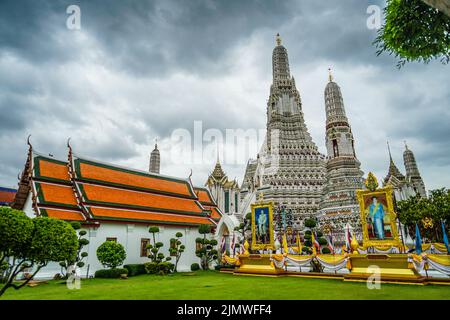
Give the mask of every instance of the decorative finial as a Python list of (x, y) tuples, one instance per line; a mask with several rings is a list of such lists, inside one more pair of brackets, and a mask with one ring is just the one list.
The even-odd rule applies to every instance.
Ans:
[(389, 141), (387, 141), (387, 144), (389, 156), (391, 161), (392, 161), (391, 151), (390, 148)]
[(331, 68), (332, 67), (328, 68), (329, 76), (329, 82), (332, 82), (333, 80), (332, 71), (331, 73)]
[(30, 148), (32, 148), (32, 146), (30, 140), (31, 134), (29, 134), (27, 138), (27, 143)]
[(156, 137), (155, 140), (155, 149), (157, 149), (158, 137)]
[(404, 142), (406, 150), (409, 150), (405, 139)]
[(277, 33), (276, 38), (277, 47), (278, 46), (282, 45), (281, 44), (281, 38), (279, 34), (280, 33)]

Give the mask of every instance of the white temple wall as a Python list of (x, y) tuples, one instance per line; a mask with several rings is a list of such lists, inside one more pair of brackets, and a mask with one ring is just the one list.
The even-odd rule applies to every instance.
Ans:
[[(80, 271), (81, 277), (93, 276), (96, 270), (104, 268), (98, 260), (96, 253), (97, 248), (109, 238), (116, 238), (118, 243), (124, 246), (127, 256), (123, 264), (136, 264), (150, 262), (149, 258), (140, 256), (141, 239), (152, 239), (152, 235), (148, 231), (150, 225), (142, 224), (102, 222), (99, 228), (84, 228), (87, 232), (85, 237), (91, 242), (81, 250), (88, 252), (88, 256), (84, 261), (85, 265)], [(197, 227), (171, 226), (159, 226), (160, 231), (156, 236), (156, 241), (165, 244), (160, 250), (166, 257), (169, 256), (170, 239), (175, 237), (176, 232), (181, 232), (184, 236), (180, 239), (187, 249), (182, 253), (177, 270), (180, 271), (190, 271), (190, 267), (192, 263), (200, 263), (200, 259), (195, 254), (196, 246), (195, 239), (204, 236), (199, 234)], [(44, 278), (53, 278), (55, 274), (60, 273), (61, 269), (58, 262), (51, 262), (36, 275), (35, 279)], [(31, 197), (28, 198), (24, 210), (27, 215), (35, 218), (35, 214), (31, 207)], [(171, 263), (175, 261), (173, 256)]]

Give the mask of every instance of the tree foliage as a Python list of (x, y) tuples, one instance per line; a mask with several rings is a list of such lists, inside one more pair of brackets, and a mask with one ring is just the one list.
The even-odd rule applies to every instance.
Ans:
[(156, 263), (160, 263), (161, 262), (165, 259), (166, 261), (170, 261), (172, 259), (169, 257), (165, 258), (165, 255), (162, 253), (158, 251), (165, 245), (161, 242), (157, 242), (156, 240), (156, 236), (160, 231), (159, 227), (157, 226), (151, 226), (150, 228), (149, 226), (149, 231), (152, 235), (152, 237), (153, 243), (148, 245), (147, 247), (150, 251), (149, 255), (148, 256), (152, 262)]
[(150, 258), (151, 262), (145, 263), (145, 268), (147, 273), (154, 274), (159, 274), (163, 275), (168, 273), (174, 270), (174, 264), (170, 263), (171, 257), (167, 257), (159, 250), (165, 245), (161, 242), (157, 242), (156, 238), (156, 234), (160, 232), (159, 226), (149, 226), (149, 231), (152, 235), (152, 244), (149, 244), (147, 247), (150, 251), (148, 258)]
[(236, 227), (235, 226), (235, 231), (237, 231), (241, 233), (242, 237), (242, 242), (244, 242), (246, 238), (246, 234), (250, 231), (251, 231), (251, 214), (250, 212), (245, 215), (245, 216), (242, 223), (240, 223), (240, 225)]
[(212, 261), (218, 258), (218, 251), (214, 248), (217, 244), (217, 241), (213, 239), (211, 240), (207, 239), (207, 234), (210, 234), (212, 229), (210, 225), (200, 225), (198, 232), (203, 235), (203, 238), (196, 238), (196, 244), (198, 245), (198, 249), (196, 251), (196, 256), (201, 259), (201, 265), (203, 270), (209, 270), (210, 265)]
[[(317, 250), (317, 254), (322, 253), (326, 254), (332, 251), (327, 247), (328, 241), (323, 237), (323, 233), (318, 226), (317, 219), (313, 218), (309, 218), (304, 220), (304, 225), (306, 229), (304, 233), (304, 245), (302, 251), (308, 254), (313, 253), (313, 248), (314, 244), (312, 242), (312, 234), (314, 233), (317, 241), (321, 247)], [(317, 272), (323, 272), (323, 266), (314, 259), (311, 262), (312, 271)]]
[(399, 59), (397, 66), (401, 68), (406, 62), (415, 61), (427, 63), (435, 59), (440, 59), (442, 63), (447, 64), (450, 60), (450, 17), (435, 8), (431, 7), (421, 0), (387, 0), (387, 5), (384, 9), (385, 21), (374, 43), (378, 49), (377, 54), (379, 55), (384, 52), (394, 56)]
[[(406, 200), (398, 201), (397, 204), (397, 216), (401, 223), (406, 226), (410, 234), (414, 234), (414, 229), (416, 222), (421, 230), (421, 233), (431, 240), (438, 241), (442, 241), (441, 220), (447, 226), (446, 230), (448, 230), (450, 219), (450, 190), (445, 188), (440, 189), (430, 190), (428, 198), (424, 198), (417, 195)], [(433, 220), (433, 227), (429, 228), (425, 228), (422, 225), (422, 220), (426, 218)]]
[(96, 253), (98, 259), (103, 266), (114, 269), (118, 266), (122, 265), (123, 261), (126, 259), (126, 253), (124, 247), (119, 243), (112, 241), (106, 241), (98, 247)]
[(184, 252), (185, 248), (180, 239), (184, 235), (180, 232), (176, 232), (175, 238), (171, 238), (170, 241), (171, 245), (169, 251), (171, 255), (175, 256), (175, 260), (174, 271), (177, 272), (177, 266), (183, 252)]
[[(26, 216), (23, 211), (15, 210), (8, 207), (2, 207), (0, 210), (0, 266), (2, 266), (1, 281), (3, 285), (0, 289), (0, 296), (10, 287), (18, 289), (24, 286), (44, 267), (51, 261), (58, 261), (74, 259), (78, 248), (77, 236), (75, 230), (65, 221), (44, 217), (40, 217), (32, 219)], [(15, 283), (16, 277), (26, 270), (31, 270), (34, 272), (29, 276), (20, 284)]]
[(81, 230), (81, 224), (78, 222), (71, 222), (70, 224), (75, 231), (79, 230), (78, 233), (78, 249), (75, 258), (71, 260), (65, 260), (60, 262), (60, 265), (64, 274), (67, 275), (67, 271), (70, 266), (75, 266), (79, 268), (83, 268), (85, 264), (83, 260), (88, 256), (87, 252), (83, 251), (83, 247), (89, 244), (89, 240), (83, 237), (88, 233), (84, 230)]

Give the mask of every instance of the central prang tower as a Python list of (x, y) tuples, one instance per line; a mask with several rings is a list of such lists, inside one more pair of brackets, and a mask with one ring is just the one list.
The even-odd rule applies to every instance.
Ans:
[(275, 47), (272, 54), (273, 80), (267, 105), (267, 131), (265, 140), (256, 160), (249, 160), (241, 190), (242, 205), (240, 210), (244, 215), (250, 211), (250, 204), (256, 200), (256, 196), (262, 193), (265, 200), (272, 200), (277, 205), (284, 205), (287, 209), (292, 209), (294, 216), (294, 227), (299, 227), (303, 219), (317, 214), (325, 178), (325, 156), (319, 152), (308, 131), (305, 123), (300, 95), (296, 87), (295, 80), (290, 73), (287, 49), (282, 45), (280, 36), (277, 34)]

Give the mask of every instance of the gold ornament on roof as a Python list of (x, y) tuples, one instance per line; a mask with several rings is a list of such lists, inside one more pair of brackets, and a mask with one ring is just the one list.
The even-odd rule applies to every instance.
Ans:
[(426, 217), (422, 219), (422, 223), (425, 229), (429, 229), (433, 228), (434, 224), (432, 219), (428, 217)]
[(368, 189), (373, 192), (374, 191), (378, 188), (379, 185), (377, 180), (373, 173), (369, 171), (367, 179), (365, 181), (365, 185), (367, 188)]
[(258, 195), (258, 202), (263, 202), (264, 200), (264, 196), (263, 192), (260, 192)]
[(327, 224), (324, 225), (322, 229), (325, 234), (330, 234), (332, 229), (331, 225), (327, 223)]

